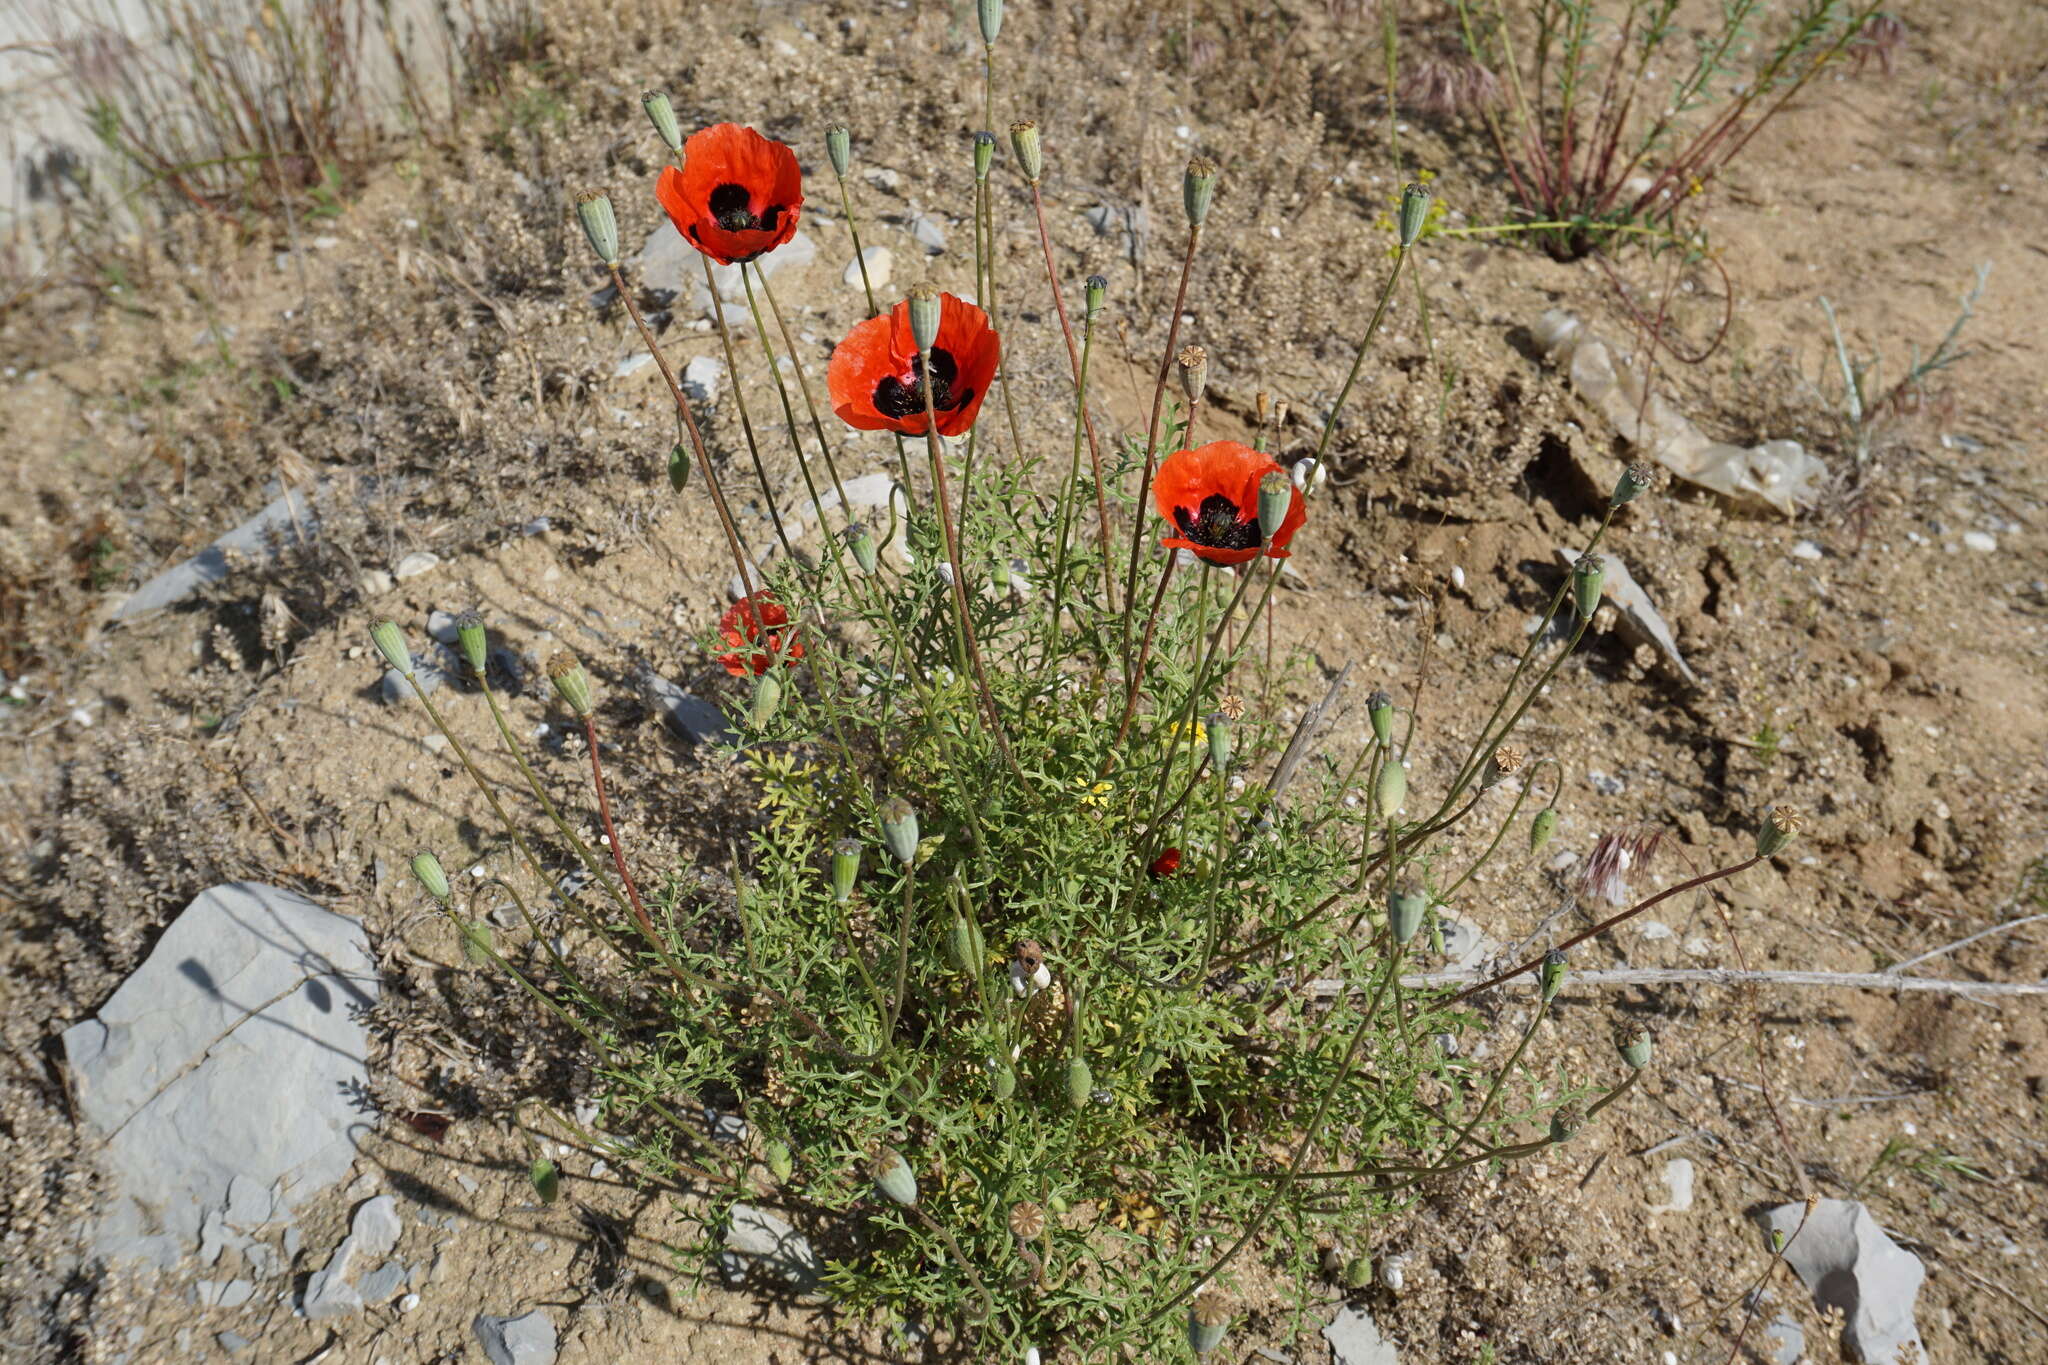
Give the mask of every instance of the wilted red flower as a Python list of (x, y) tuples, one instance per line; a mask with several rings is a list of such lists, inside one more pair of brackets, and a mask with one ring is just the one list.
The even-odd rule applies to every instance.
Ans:
[(1264, 542), (1257, 514), (1260, 481), (1268, 474), (1285, 471), (1267, 455), (1236, 441), (1220, 441), (1168, 455), (1156, 472), (1153, 488), (1156, 510), (1179, 531), (1161, 540), (1164, 547), (1189, 550), (1209, 564), (1236, 565), (1264, 554), (1277, 558), (1288, 557), (1287, 545), (1306, 518), (1304, 501), (1298, 489), (1291, 492), (1287, 515), (1268, 545)]
[(665, 168), (658, 179), (655, 194), (681, 235), (715, 261), (728, 265), (749, 261), (787, 242), (795, 232), (802, 203), (801, 175), (795, 155), (788, 147), (739, 124), (721, 123), (693, 134), (683, 145), (684, 166)]
[[(833, 351), (828, 367), (828, 384), (835, 413), (849, 425), (862, 430), (890, 430), (906, 435), (925, 435), (926, 425), (923, 365), (910, 328), (908, 299), (886, 314), (856, 325)], [(972, 426), (998, 365), (1000, 343), (983, 310), (949, 293), (940, 293), (941, 321), (931, 352), (932, 383), (931, 402), (940, 435), (959, 437)]]
[(1148, 871), (1151, 877), (1156, 880), (1164, 879), (1173, 875), (1178, 871), (1182, 858), (1181, 850), (1177, 847), (1169, 847), (1149, 864)]
[[(720, 618), (720, 635), (736, 651), (719, 656), (718, 661), (731, 675), (763, 674), (769, 670), (778, 655), (786, 665), (793, 666), (804, 654), (803, 642), (793, 634), (787, 638), (776, 628), (787, 626), (790, 618), (786, 609), (764, 588), (735, 603)], [(756, 652), (744, 657), (738, 651), (751, 644), (763, 645), (767, 652)]]

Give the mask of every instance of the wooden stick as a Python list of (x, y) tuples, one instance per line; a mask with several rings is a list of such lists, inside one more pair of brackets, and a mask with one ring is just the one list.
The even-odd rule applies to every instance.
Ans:
[[(1619, 968), (1569, 972), (1563, 988), (1674, 984), (1738, 985), (1745, 984), (1990, 996), (2048, 996), (2048, 982), (1990, 982), (1942, 979), (1902, 975), (1888, 972), (1840, 973), (1809, 971), (1745, 971), (1728, 968), (1664, 969)], [(1452, 970), (1403, 976), (1402, 986), (1412, 988), (1461, 985), (1484, 979), (1476, 970)], [(1333, 996), (1346, 988), (1344, 981), (1320, 978), (1310, 983), (1311, 993), (1319, 997)], [(1531, 975), (1512, 983), (1531, 988), (1538, 983)]]

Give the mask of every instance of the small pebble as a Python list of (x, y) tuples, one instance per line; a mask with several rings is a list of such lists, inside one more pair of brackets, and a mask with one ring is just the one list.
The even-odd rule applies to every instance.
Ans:
[(1793, 546), (1790, 553), (1796, 558), (1809, 561), (1817, 561), (1823, 558), (1823, 551), (1820, 546), (1809, 540), (1801, 540)]
[(1978, 531), (1965, 532), (1962, 538), (1963, 544), (1971, 550), (1986, 553), (1996, 552), (1997, 546), (1996, 539), (1989, 533)]

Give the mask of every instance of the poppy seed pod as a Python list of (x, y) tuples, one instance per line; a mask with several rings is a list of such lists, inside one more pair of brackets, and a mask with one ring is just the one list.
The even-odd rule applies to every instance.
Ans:
[(1220, 710), (1206, 717), (1206, 736), (1211, 765), (1218, 774), (1227, 772), (1231, 755), (1232, 739), (1229, 717)]
[(1654, 470), (1648, 463), (1636, 462), (1627, 467), (1610, 494), (1609, 508), (1619, 508), (1647, 491), (1653, 480)]
[(610, 267), (616, 267), (620, 260), (618, 228), (613, 207), (608, 197), (601, 192), (587, 191), (577, 195), (575, 201), (577, 216), (591, 247), (602, 263)]
[(1501, 745), (1494, 750), (1482, 772), (1482, 789), (1489, 789), (1506, 778), (1520, 771), (1526, 761), (1526, 752), (1516, 745)]
[(1405, 801), (1407, 790), (1406, 771), (1399, 760), (1390, 757), (1381, 767), (1374, 786), (1373, 799), (1374, 811), (1381, 820), (1389, 819), (1400, 810)]
[(835, 843), (831, 863), (831, 880), (834, 903), (843, 904), (849, 900), (858, 877), (863, 850), (860, 841), (850, 838), (842, 838)]
[(668, 479), (674, 492), (681, 493), (687, 485), (691, 469), (691, 457), (684, 445), (678, 443), (673, 445), (669, 457), (667, 468)]
[(1258, 487), (1257, 514), (1262, 535), (1269, 539), (1275, 535), (1290, 511), (1297, 493), (1292, 482), (1286, 474), (1276, 469), (1262, 476)]
[(1803, 826), (1803, 817), (1794, 807), (1774, 806), (1767, 810), (1758, 830), (1756, 845), (1758, 857), (1774, 857), (1785, 849)]
[(1426, 184), (1410, 183), (1403, 190), (1399, 213), (1399, 232), (1400, 244), (1403, 249), (1413, 246), (1421, 235), (1429, 213), (1433, 196)]
[(444, 904), (448, 902), (452, 892), (443, 867), (434, 853), (423, 851), (413, 856), (409, 869), (431, 897)]
[(666, 91), (655, 90), (643, 93), (642, 98), (643, 109), (662, 140), (671, 152), (681, 151), (683, 141), (674, 107)]
[(1553, 837), (1557, 827), (1558, 817), (1555, 809), (1546, 808), (1536, 813), (1531, 825), (1529, 846), (1531, 854), (1539, 852)]
[(885, 842), (893, 855), (907, 866), (915, 860), (919, 843), (919, 824), (916, 810), (902, 797), (892, 797), (881, 804), (879, 815)]
[(1086, 1105), (1093, 1089), (1092, 1071), (1086, 1061), (1078, 1057), (1071, 1060), (1066, 1068), (1065, 1085), (1068, 1102), (1072, 1108), (1079, 1109)]
[(873, 1161), (872, 1174), (877, 1189), (890, 1200), (907, 1207), (914, 1207), (918, 1201), (918, 1190), (915, 1176), (905, 1159), (893, 1149), (884, 1147)]
[(480, 615), (472, 611), (462, 613), (456, 620), (458, 650), (465, 661), (479, 679), (484, 678), (487, 662), (487, 638), (486, 629)]
[(1100, 311), (1103, 306), (1106, 294), (1107, 282), (1105, 277), (1097, 274), (1088, 277), (1084, 283), (1084, 319), (1092, 320)]
[(857, 564), (863, 574), (873, 574), (876, 570), (878, 559), (878, 549), (870, 529), (863, 523), (856, 522), (846, 527), (841, 533)]
[(580, 720), (592, 715), (593, 705), (592, 689), (587, 673), (574, 655), (562, 650), (551, 656), (546, 665), (546, 671), (556, 693)]
[(1617, 1048), (1625, 1064), (1632, 1070), (1638, 1071), (1647, 1067), (1653, 1056), (1653, 1036), (1646, 1027), (1638, 1025), (1622, 1033), (1617, 1042)]
[(940, 291), (928, 282), (921, 282), (912, 286), (907, 293), (908, 317), (913, 343), (919, 352), (926, 353), (930, 351), (939, 333), (942, 311)]
[(1391, 744), (1391, 733), (1394, 708), (1391, 697), (1383, 690), (1377, 688), (1367, 696), (1366, 704), (1370, 724), (1377, 741), (1383, 747)]
[(1206, 1355), (1215, 1350), (1222, 1342), (1230, 1321), (1229, 1312), (1215, 1295), (1203, 1295), (1190, 1309), (1187, 1327), (1189, 1343), (1197, 1355)]
[(794, 1165), (791, 1150), (786, 1144), (778, 1140), (770, 1140), (765, 1146), (764, 1155), (766, 1165), (778, 1182), (787, 1182), (793, 1173)]
[(976, 181), (985, 181), (988, 177), (992, 166), (996, 143), (993, 133), (984, 130), (975, 132), (973, 139), (973, 164)]
[(1013, 151), (1028, 182), (1035, 185), (1041, 180), (1043, 171), (1043, 152), (1039, 128), (1034, 120), (1021, 120), (1010, 125), (1010, 135)]
[(1389, 926), (1395, 942), (1402, 945), (1410, 942), (1418, 932), (1429, 905), (1428, 894), (1412, 884), (1405, 884), (1391, 893), (1388, 903)]
[(1203, 225), (1213, 199), (1218, 172), (1215, 163), (1205, 158), (1196, 157), (1188, 163), (1184, 176), (1184, 207), (1191, 226), (1198, 229)]
[(965, 915), (956, 914), (947, 940), (948, 952), (955, 966), (962, 972), (969, 975), (977, 975), (985, 963), (985, 946), (983, 937), (977, 926)]
[(1027, 1200), (1012, 1206), (1008, 1216), (1008, 1226), (1014, 1237), (1021, 1241), (1034, 1241), (1043, 1235), (1046, 1225), (1045, 1213), (1040, 1206)]
[(980, 29), (985, 46), (993, 46), (999, 36), (1004, 16), (1004, 0), (977, 0), (977, 15)]
[(1205, 395), (1208, 372), (1206, 348), (1191, 344), (1180, 349), (1175, 358), (1177, 375), (1184, 395), (1192, 402), (1200, 402)]
[(1580, 556), (1571, 568), (1571, 588), (1575, 610), (1581, 619), (1590, 619), (1599, 607), (1604, 579), (1604, 560), (1597, 555), (1588, 554)]
[(1538, 970), (1538, 977), (1541, 999), (1547, 1003), (1555, 998), (1561, 988), (1567, 973), (1567, 959), (1561, 951), (1553, 949), (1546, 953)]
[(382, 621), (373, 627), (371, 633), (374, 645), (390, 667), (403, 675), (410, 676), (413, 672), (413, 661), (403, 633), (393, 621)]
[(1554, 1143), (1561, 1143), (1568, 1140), (1584, 1127), (1586, 1120), (1585, 1108), (1576, 1101), (1568, 1101), (1553, 1112), (1549, 1126), (1549, 1140)]
[(843, 179), (850, 169), (850, 131), (845, 125), (833, 125), (826, 130), (825, 141), (828, 160), (836, 176)]
[(783, 695), (782, 685), (773, 673), (763, 673), (757, 677), (747, 711), (747, 720), (750, 727), (756, 730), (763, 729), (779, 710)]

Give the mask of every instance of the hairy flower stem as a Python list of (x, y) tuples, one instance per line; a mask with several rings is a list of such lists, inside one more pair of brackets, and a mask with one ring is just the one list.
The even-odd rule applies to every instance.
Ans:
[(1493, 857), (1518, 815), (1530, 793), (1533, 782), (1524, 781), (1517, 792), (1515, 799), (1485, 849), (1462, 874), (1440, 893), (1439, 899), (1448, 903), (1453, 895), (1469, 881)]
[(1076, 394), (1078, 447), (1081, 429), (1085, 431), (1094, 482), (1103, 557), (1105, 611), (1114, 611), (1114, 574), (1107, 555), (1111, 535), (1102, 466), (1096, 430), (1085, 400), (1085, 370), (1058, 282), (1041, 192), (1035, 180), (1030, 186), (1037, 227), (1051, 295), (1069, 358)]
[(904, 893), (898, 928), (896, 961), (891, 1000), (883, 1022), (880, 1050), (886, 1052), (892, 1048), (896, 1026), (900, 1019), (908, 988), (908, 962), (910, 942), (914, 921), (915, 879), (914, 867), (906, 864), (903, 870)]
[[(1073, 502), (1079, 486), (1084, 414), (1088, 398), (1088, 383), (1095, 327), (1094, 316), (1084, 316), (1080, 366), (1076, 390), (1077, 410), (1068, 476), (1062, 487), (1050, 626), (1052, 653), (1056, 653), (1068, 579), (1068, 550), (1073, 521)], [(1103, 481), (1098, 463), (1096, 470), (1098, 501), (1103, 519), (1103, 538), (1099, 547), (1105, 591), (1102, 611), (1114, 612), (1114, 572), (1110, 557), (1110, 541)]]
[(619, 838), (613, 824), (599, 753), (599, 739), (592, 716), (584, 715), (582, 723), (590, 758), (593, 784), (604, 834), (615, 868), (629, 900), (634, 917), (642, 933), (656, 948), (658, 954), (683, 986), (686, 997), (692, 995), (690, 984), (681, 971), (669, 958), (667, 947), (658, 934), (630, 873)]
[(741, 543), (715, 468), (710, 460), (691, 408), (673, 368), (637, 307), (618, 267), (614, 265), (608, 269), (616, 291), (658, 365), (685, 424), (698, 465), (702, 470), (745, 593), (749, 597), (755, 592), (752, 566), (748, 560)]
[(1381, 324), (1408, 254), (1408, 247), (1397, 247), (1394, 263), (1382, 286), (1372, 316), (1344, 381), (1326, 419), (1314, 456), (1319, 462), (1324, 458), (1344, 406), (1361, 370), (1364, 359)]
[(1482, 1123), (1549, 1012), (1550, 1000), (1542, 999), (1530, 1022), (1507, 1061), (1494, 1077), (1480, 1104), (1471, 1117), (1458, 1131), (1446, 1147), (1441, 1161), (1434, 1168), (1444, 1170), (1444, 1165), (1456, 1157), (1471, 1135)]
[(1146, 523), (1146, 506), (1157, 461), (1159, 438), (1166, 386), (1175, 365), (1181, 319), (1185, 306), (1188, 286), (1201, 235), (1201, 226), (1191, 224), (1174, 302), (1170, 315), (1166, 345), (1156, 380), (1150, 416), (1142, 471), (1134, 507), (1129, 563), (1123, 597), (1122, 656), (1127, 677), (1132, 663), (1132, 602), (1137, 590), (1137, 578), (1141, 561), (1140, 548)]
[[(807, 369), (797, 357), (797, 345), (767, 277), (757, 261), (753, 265), (754, 273), (787, 352), (791, 358), (801, 396), (830, 481), (839, 498), (842, 515), (851, 518), (852, 512), (812, 392), (809, 387)], [(818, 510), (822, 530), (822, 506)], [(792, 441), (796, 444), (796, 436), (792, 429)]]
[[(742, 265), (741, 278), (759, 343), (785, 418), (785, 425), (793, 445), (798, 468), (813, 508), (817, 510), (821, 536), (827, 543), (827, 552), (837, 559), (836, 539), (825, 533), (822, 516), (822, 500), (805, 455), (794, 412), (774, 347), (764, 322), (747, 268)], [(756, 459), (758, 473), (763, 493), (772, 510), (773, 499), (765, 473)], [(735, 394), (740, 389), (736, 372), (732, 377)], [(801, 367), (792, 352), (791, 361)]]
[[(793, 559), (794, 552), (766, 471), (753, 425), (745, 401), (728, 322), (725, 315), (725, 302), (717, 287), (710, 257), (700, 254), (707, 290), (710, 294), (732, 392), (735, 398), (744, 436), (773, 529), (786, 558)], [(769, 358), (771, 373), (774, 369), (772, 352)], [(742, 279), (745, 280), (745, 267), (741, 266)], [(757, 334), (761, 329), (756, 313)], [(801, 449), (797, 455), (801, 465)]]
[(1125, 705), (1117, 732), (1103, 765), (1106, 773), (1132, 724), (1145, 667), (1148, 662), (1162, 603), (1178, 562), (1178, 552), (1170, 552), (1148, 614), (1138, 657), (1127, 679)]
[(925, 1227), (943, 1240), (951, 1253), (953, 1260), (970, 1278), (981, 1301), (980, 1312), (966, 1321), (971, 1326), (987, 1322), (995, 1313), (994, 1301), (980, 1275), (963, 1251), (950, 1231), (936, 1221), (921, 1206), (913, 1205), (910, 1211), (918, 1217)]

